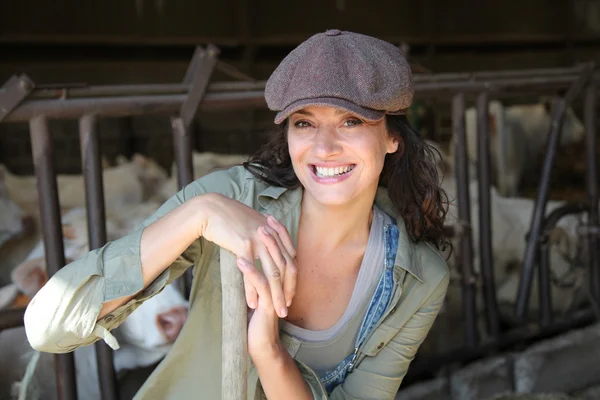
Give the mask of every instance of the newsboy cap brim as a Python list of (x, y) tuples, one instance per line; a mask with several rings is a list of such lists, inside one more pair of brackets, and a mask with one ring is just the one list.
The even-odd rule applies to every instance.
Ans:
[(321, 98), (300, 100), (291, 104), (283, 110), (276, 114), (275, 120), (275, 124), (279, 124), (286, 120), (290, 116), (296, 112), (304, 108), (314, 106), (320, 106), (331, 107), (351, 112), (362, 118), (371, 121), (378, 121), (385, 117), (385, 112), (362, 107), (345, 99), (330, 97), (323, 97)]

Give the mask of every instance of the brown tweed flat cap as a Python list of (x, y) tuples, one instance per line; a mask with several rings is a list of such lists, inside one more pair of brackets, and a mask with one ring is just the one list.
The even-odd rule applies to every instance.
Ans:
[(269, 109), (276, 111), (275, 123), (279, 124), (293, 113), (307, 106), (331, 106), (351, 111), (368, 120), (379, 120), (387, 114), (401, 114), (411, 105), (413, 97), (413, 86), (411, 68), (399, 48), (385, 41), (361, 34), (333, 29), (312, 36), (288, 54), (272, 74), (266, 84), (265, 97)]

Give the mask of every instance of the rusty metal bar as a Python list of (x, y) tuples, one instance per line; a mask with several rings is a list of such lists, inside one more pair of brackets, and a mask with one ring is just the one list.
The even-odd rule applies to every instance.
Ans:
[[(28, 100), (24, 102), (5, 118), (6, 121), (15, 122), (26, 121), (38, 115), (48, 115), (54, 118), (78, 118), (92, 111), (99, 116), (163, 115), (167, 116), (177, 112), (188, 97), (184, 94), (166, 94), (168, 95), (136, 96), (121, 96), (94, 98), (86, 98), (42, 100)], [(413, 86), (419, 96), (433, 95), (442, 92), (458, 91), (463, 92), (479, 92), (487, 90), (500, 92), (504, 90), (529, 88), (550, 89), (568, 88), (578, 78), (570, 76), (552, 76), (545, 78), (537, 78), (531, 77), (484, 82), (429, 82), (417, 83)], [(199, 110), (213, 111), (234, 109), (265, 108), (264, 90), (251, 90), (249, 91), (217, 92), (206, 93)]]
[[(93, 86), (85, 87), (70, 87), (66, 84), (62, 87), (54, 85), (42, 86), (34, 90), (29, 97), (30, 100), (51, 99), (71, 99), (102, 97), (128, 97), (162, 95), (171, 95), (186, 94), (190, 85), (182, 83), (174, 83), (172, 84), (150, 84)], [(557, 77), (553, 76), (546, 78), (537, 76), (533, 82), (529, 82), (532, 78), (527, 77), (506, 79), (496, 81), (491, 79), (486, 81), (458, 80), (449, 81), (432, 79), (428, 80), (417, 80), (417, 74), (414, 78), (416, 91), (425, 90), (451, 90), (458, 89), (479, 91), (488, 84), (492, 87), (501, 86), (513, 87), (518, 86), (521, 82), (542, 88), (555, 86), (564, 87), (576, 80), (577, 76), (569, 75)], [(256, 82), (219, 82), (211, 83), (207, 89), (207, 93), (214, 94), (221, 94), (245, 91), (264, 91), (265, 81)]]
[(550, 256), (551, 247), (546, 239), (540, 245), (538, 257), (539, 257), (538, 280), (539, 315), (540, 325), (543, 329), (552, 323), (553, 317), (553, 307), (551, 293), (550, 275), (551, 261), (551, 254)]
[[(56, 100), (33, 100), (24, 102), (4, 119), (8, 122), (21, 122), (26, 121), (38, 115), (49, 115), (54, 118), (67, 119), (77, 119), (91, 112), (98, 116), (108, 116), (113, 117), (143, 115), (159, 115), (170, 116), (177, 113), (187, 97), (184, 93), (180, 95), (166, 95), (94, 98)], [(246, 92), (220, 93), (208, 93), (200, 106), (200, 110), (207, 111), (213, 111), (237, 109), (260, 108), (265, 108), (264, 92), (260, 91), (250, 91)]]
[(504, 79), (517, 78), (540, 77), (546, 77), (572, 75), (578, 75), (583, 71), (581, 66), (566, 68), (547, 68), (531, 69), (515, 70), (493, 71), (483, 71), (460, 73), (419, 74), (414, 76), (414, 82), (449, 81), (468, 80), (472, 81), (483, 80)]
[[(48, 276), (50, 277), (65, 265), (64, 250), (56, 173), (54, 166), (52, 141), (45, 116), (37, 116), (30, 121), (30, 132), (40, 208), (42, 233), (44, 242)], [(73, 353), (55, 354), (57, 381), (58, 398), (62, 400), (75, 400), (77, 396), (75, 376), (75, 369)]]
[(189, 79), (190, 74), (191, 78), (190, 88), (186, 99), (182, 105), (179, 114), (183, 121), (186, 128), (189, 128), (194, 116), (197, 114), (200, 103), (204, 99), (208, 82), (212, 74), (220, 52), (218, 48), (209, 45), (205, 51), (197, 52), (194, 56), (195, 60), (192, 60), (193, 71), (187, 73), (185, 79)]
[(24, 326), (24, 319), (25, 309), (11, 309), (9, 310), (0, 310), (0, 333), (4, 330)]
[[(48, 98), (62, 98), (97, 97), (130, 96), (168, 94), (185, 94), (189, 92), (189, 85), (192, 76), (186, 76), (189, 80), (182, 83), (164, 84), (111, 85), (97, 86), (88, 86), (84, 84), (75, 87), (71, 84), (44, 84), (34, 88), (29, 97), (33, 99)], [(555, 68), (500, 71), (486, 71), (470, 73), (430, 74), (417, 74), (413, 77), (414, 83), (418, 84), (422, 83), (458, 81), (462, 80), (466, 81), (491, 80), (535, 77), (539, 79), (544, 77), (549, 78), (558, 77), (565, 78), (565, 76), (574, 81), (582, 70), (579, 66), (574, 68)], [(206, 92), (210, 93), (230, 91), (263, 91), (267, 81), (257, 81), (255, 82), (215, 82), (208, 85)], [(189, 72), (195, 69), (189, 67)]]
[(587, 177), (587, 194), (589, 206), (588, 234), (589, 252), (589, 263), (588, 268), (590, 280), (589, 284), (589, 288), (597, 304), (600, 304), (600, 243), (598, 235), (600, 234), (600, 228), (598, 206), (599, 202), (597, 164), (596, 155), (597, 144), (596, 131), (596, 86), (595, 82), (590, 82), (586, 90), (584, 115), (586, 139)]
[(487, 92), (482, 92), (477, 98), (477, 148), (478, 152), (477, 163), (479, 206), (479, 235), (480, 269), (482, 276), (483, 290), (486, 313), (486, 325), (488, 333), (495, 338), (500, 332), (499, 316), (494, 275), (492, 248), (491, 203), (490, 195), (491, 179), (490, 147), (489, 104), (489, 97)]
[(198, 68), (198, 66), (205, 54), (204, 48), (200, 46), (196, 46), (191, 60), (186, 71), (182, 84), (186, 87), (185, 93), (189, 93), (189, 86), (193, 82), (194, 75)]
[(564, 116), (567, 106), (564, 98), (559, 98), (553, 111), (551, 130), (548, 138), (546, 152), (539, 186), (533, 212), (530, 231), (525, 252), (517, 296), (516, 307), (516, 316), (519, 320), (525, 318), (527, 312), (533, 274), (534, 264), (539, 254), (539, 239), (542, 232), (542, 223), (544, 216), (550, 188), (550, 181), (551, 173), (561, 136)]
[(554, 77), (537, 77), (515, 78), (498, 80), (480, 81), (455, 81), (433, 82), (422, 82), (414, 84), (415, 91), (420, 95), (431, 93), (437, 94), (439, 92), (479, 92), (487, 90), (490, 91), (505, 91), (517, 89), (523, 89), (523, 87), (544, 89), (557, 88), (565, 88), (577, 80), (577, 77), (571, 76), (556, 76)]
[(468, 347), (475, 347), (479, 341), (477, 329), (476, 310), (476, 280), (473, 267), (472, 231), (471, 227), (468, 173), (468, 163), (466, 151), (465, 115), (465, 99), (463, 93), (459, 93), (454, 96), (452, 103), (452, 120), (455, 139), (455, 158), (459, 222), (461, 227), (460, 248), (460, 254), (462, 278), (462, 288), (464, 315), (466, 327), (466, 343)]
[(33, 89), (35, 83), (26, 75), (24, 74), (18, 77), (13, 75), (0, 89), (0, 121), (23, 101)]
[[(97, 97), (141, 96), (150, 95), (168, 95), (187, 94), (190, 88), (190, 81), (181, 83), (113, 85), (93, 86), (71, 87), (66, 84), (62, 85), (39, 85), (32, 92), (29, 97), (31, 99), (47, 99), (58, 98), (67, 99)], [(265, 87), (265, 81), (258, 81), (256, 82), (216, 82), (209, 84), (206, 91), (210, 93), (246, 91), (262, 91)]]
[(181, 189), (193, 181), (194, 177), (193, 172), (192, 143), (192, 138), (181, 117), (173, 117), (171, 121), (173, 132), (175, 158), (177, 167), (177, 180), (179, 189)]
[[(186, 127), (181, 117), (172, 117), (171, 122), (173, 137), (173, 142), (175, 157), (177, 176), (177, 182), (179, 190), (183, 189), (187, 185), (192, 182), (194, 178), (193, 169), (192, 144), (192, 139), (189, 131)], [(177, 286), (186, 299), (189, 300), (193, 281), (193, 268), (188, 268), (177, 282)]]
[(547, 148), (532, 218), (530, 232), (524, 257), (516, 303), (516, 317), (521, 320), (526, 316), (528, 303), (533, 275), (533, 270), (539, 249), (539, 238), (541, 233), (542, 225), (550, 188), (550, 181), (551, 171), (557, 151), (560, 140), (565, 111), (577, 94), (581, 91), (593, 72), (592, 65), (588, 65), (577, 81), (572, 84), (564, 98), (559, 98), (553, 111), (553, 115), (550, 133), (547, 142)]
[[(192, 139), (189, 133), (189, 126), (185, 124), (184, 120), (180, 116), (171, 118), (171, 123), (173, 135), (175, 159), (177, 167), (177, 176), (178, 188), (181, 189), (193, 180), (193, 164), (191, 152), (192, 150)], [(204, 67), (203, 62), (206, 63), (205, 57), (206, 53), (202, 47), (197, 46), (185, 74), (182, 85), (187, 89), (186, 93), (188, 97), (184, 103), (190, 100), (188, 90), (194, 89), (194, 78), (196, 78), (198, 70)], [(203, 94), (208, 88), (208, 79), (206, 79), (203, 86), (196, 84), (195, 90), (203, 90)], [(195, 102), (197, 108), (201, 100)], [(184, 106), (181, 106), (180, 113)]]
[[(88, 234), (90, 250), (102, 247), (107, 241), (102, 168), (100, 142), (97, 131), (96, 118), (91, 115), (85, 115), (79, 121), (82, 168), (85, 185)], [(106, 400), (119, 400), (119, 394), (116, 374), (114, 369), (112, 349), (102, 341), (97, 341), (95, 346), (98, 369), (98, 376), (102, 398)]]

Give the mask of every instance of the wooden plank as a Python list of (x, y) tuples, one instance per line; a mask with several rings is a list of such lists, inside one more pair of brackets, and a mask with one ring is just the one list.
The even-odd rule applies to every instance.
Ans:
[(222, 400), (247, 400), (247, 312), (242, 275), (236, 264), (236, 256), (230, 252), (221, 248), (220, 253), (220, 259), (223, 301), (222, 308)]

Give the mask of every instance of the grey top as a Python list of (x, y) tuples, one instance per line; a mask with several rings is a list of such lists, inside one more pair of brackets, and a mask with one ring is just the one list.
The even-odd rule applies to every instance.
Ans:
[(384, 225), (391, 222), (391, 218), (374, 205), (373, 210), (373, 218), (368, 241), (354, 289), (347, 308), (338, 322), (330, 328), (318, 331), (305, 329), (282, 320), (279, 326), (282, 330), (298, 339), (302, 342), (296, 358), (315, 370), (321, 376), (335, 367), (345, 358), (354, 351), (355, 340), (361, 324), (373, 294), (384, 268)]

